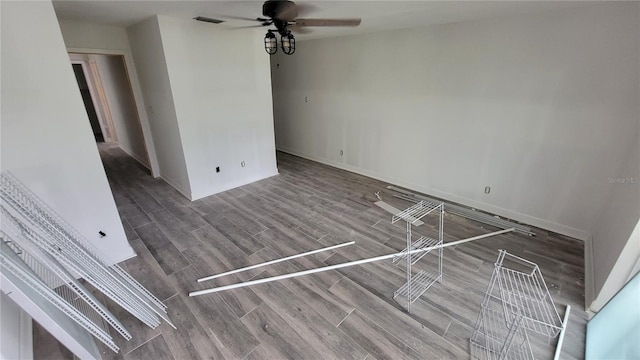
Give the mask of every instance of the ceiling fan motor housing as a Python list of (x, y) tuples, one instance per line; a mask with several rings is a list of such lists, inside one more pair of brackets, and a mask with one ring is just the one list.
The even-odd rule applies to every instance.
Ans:
[[(285, 9), (289, 9), (288, 11), (292, 18), (297, 17), (297, 12), (295, 9), (296, 4), (292, 1), (286, 0), (267, 0), (263, 5), (263, 16), (270, 18), (281, 20), (291, 20), (289, 19), (278, 19), (278, 15), (282, 13)], [(293, 9), (293, 13), (291, 13), (291, 8)]]

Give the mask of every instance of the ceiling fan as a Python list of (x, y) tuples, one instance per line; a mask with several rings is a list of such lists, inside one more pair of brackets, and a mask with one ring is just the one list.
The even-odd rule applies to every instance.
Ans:
[(263, 17), (259, 17), (255, 19), (245, 18), (237, 18), (240, 19), (256, 21), (261, 23), (256, 27), (269, 26), (275, 26), (276, 30), (269, 29), (264, 39), (266, 52), (273, 56), (277, 51), (277, 42), (274, 30), (281, 35), (281, 46), (284, 53), (290, 55), (295, 52), (295, 39), (292, 32), (305, 33), (311, 31), (307, 28), (320, 26), (325, 27), (343, 26), (352, 27), (360, 25), (362, 19), (358, 18), (334, 18), (328, 19), (306, 18), (298, 18), (299, 14), (313, 9), (313, 6), (305, 5), (304, 4), (298, 5), (289, 0), (267, 0), (263, 5), (262, 11)]

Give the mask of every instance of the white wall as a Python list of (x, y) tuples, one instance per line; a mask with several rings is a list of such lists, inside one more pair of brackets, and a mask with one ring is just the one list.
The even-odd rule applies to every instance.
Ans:
[[(155, 151), (155, 144), (152, 135), (145, 105), (142, 94), (137, 72), (137, 68), (134, 66), (131, 49), (126, 28), (109, 26), (68, 19), (59, 19), (59, 25), (68, 51), (101, 53), (106, 54), (116, 54), (123, 55), (130, 80), (131, 88), (134, 94), (135, 104), (140, 121), (141, 129), (145, 139), (145, 146), (152, 173), (155, 177), (159, 176), (159, 167)], [(123, 150), (128, 151), (125, 144)]]
[(13, 359), (28, 360), (33, 359), (32, 318), (23, 310), (8, 296), (2, 291), (0, 294), (0, 317), (2, 320), (0, 323), (0, 359)]
[[(633, 140), (638, 137), (639, 87), (638, 3), (614, 3), (603, 5), (591, 5), (563, 10), (364, 35), (299, 42), (294, 56), (275, 56), (272, 63), (277, 148), (398, 184), (585, 240), (593, 230), (608, 194), (606, 177), (616, 173)], [(491, 186), (491, 194), (483, 194), (484, 186)]]
[(137, 69), (142, 92), (147, 109), (151, 133), (155, 143), (160, 175), (162, 178), (187, 197), (191, 198), (191, 191), (180, 134), (169, 76), (157, 17), (153, 17), (126, 29), (131, 46), (134, 62)]
[[(596, 312), (621, 289), (629, 278), (640, 256), (640, 140), (636, 137), (636, 141), (629, 146), (627, 154), (623, 158), (618, 170), (605, 179), (608, 192), (608, 199), (601, 205), (601, 212), (593, 231), (593, 272), (596, 298), (592, 299), (587, 298), (587, 301), (594, 300), (594, 304), (587, 304)], [(640, 132), (640, 124), (636, 132)]]
[(143, 136), (142, 129), (138, 117), (136, 106), (123, 59), (123, 57), (118, 55), (88, 55), (89, 59), (95, 61), (116, 132), (119, 147), (138, 161), (149, 168), (149, 162), (145, 146), (145, 140)]
[[(2, 101), (1, 116), (1, 151), (2, 169), (11, 171), (112, 261), (117, 262), (135, 255), (127, 241), (97, 149), (52, 5), (48, 2), (3, 2), (1, 14), (2, 79), (1, 90)], [(98, 233), (102, 229), (108, 236), (101, 239)]]
[[(188, 172), (192, 199), (196, 199), (265, 178), (277, 174), (275, 150), (269, 57), (263, 50), (263, 34), (250, 30), (230, 30), (189, 20), (158, 16), (162, 41), (185, 160)], [(214, 172), (217, 166), (221, 167), (221, 173)], [(244, 160), (245, 168), (240, 165)]]

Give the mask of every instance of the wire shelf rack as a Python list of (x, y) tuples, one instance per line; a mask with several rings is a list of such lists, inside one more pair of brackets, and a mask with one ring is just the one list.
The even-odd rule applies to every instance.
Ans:
[(403, 284), (399, 289), (394, 292), (394, 298), (400, 296), (408, 298), (409, 294), (415, 299), (419, 298), (425, 292), (436, 282), (441, 280), (443, 274), (436, 273), (425, 270), (421, 270), (412, 276), (411, 284), (407, 283)]
[[(423, 236), (411, 244), (411, 251), (419, 250), (423, 249), (427, 249), (441, 244), (441, 241)], [(392, 258), (392, 263), (398, 263), (406, 259), (407, 255), (407, 248), (405, 248), (397, 255)], [(427, 250), (418, 253), (412, 257), (412, 265), (416, 264), (416, 263), (426, 255), (431, 252), (431, 250)]]
[[(523, 317), (522, 327), (548, 337), (556, 337), (562, 329), (562, 320), (559, 315), (537, 264), (502, 251), (497, 264), (496, 264), (498, 284), (504, 310), (508, 322), (519, 316)], [(531, 270), (524, 272), (504, 267), (503, 263), (506, 257), (519, 262), (522, 266)]]
[(509, 329), (506, 319), (502, 310), (494, 310), (486, 307), (481, 309), (480, 320), (477, 331), (474, 336), (470, 341), (472, 359), (485, 360), (511, 359), (518, 360), (533, 360), (534, 358), (527, 333), (523, 328), (519, 328), (512, 334)]
[[(76, 295), (75, 291), (66, 285), (62, 285), (52, 290), (32, 268), (37, 268), (43, 274), (45, 266), (25, 251), (16, 251), (20, 247), (7, 245), (6, 241), (11, 241), (7, 234), (1, 232), (0, 253), (1, 272), (11, 281), (22, 283), (41, 295), (56, 307), (112, 350), (118, 352), (119, 348), (109, 332), (109, 327), (95, 308)], [(51, 272), (48, 276), (54, 276)]]
[[(406, 222), (406, 247), (399, 253), (391, 259), (394, 264), (406, 263), (406, 281), (399, 289), (394, 292), (394, 299), (401, 297), (405, 299), (407, 312), (411, 313), (411, 304), (427, 291), (435, 282), (442, 282), (442, 263), (443, 251), (442, 247), (435, 249), (430, 248), (443, 244), (444, 208), (444, 203), (436, 203), (425, 201), (421, 201), (392, 216), (391, 222), (392, 224), (402, 220)], [(412, 233), (412, 226), (418, 226), (424, 224), (420, 219), (432, 213), (436, 213), (439, 217), (438, 228), (438, 239), (433, 239), (428, 237), (422, 236), (414, 241)], [(420, 270), (414, 274), (412, 266), (433, 251), (431, 250), (437, 250), (438, 266), (434, 271)]]
[(421, 201), (393, 216), (392, 219), (392, 223), (402, 220), (414, 224), (419, 220), (433, 211), (440, 208), (442, 204), (434, 203), (425, 201)]
[[(88, 321), (93, 327), (89, 329), (92, 334), (117, 352), (117, 347), (109, 343), (110, 339), (100, 332), (111, 326), (127, 340), (132, 338), (123, 325), (76, 280), (82, 278), (117, 304), (151, 328), (157, 328), (161, 323), (161, 318), (175, 329), (167, 314), (166, 306), (118, 265), (109, 265), (106, 257), (43, 201), (9, 172), (4, 171), (0, 175), (0, 211), (3, 227), (12, 229), (10, 235), (3, 232), (3, 239), (7, 239), (7, 248), (15, 250), (13, 254), (20, 254), (22, 262), (26, 262), (28, 270), (38, 277), (39, 285), (44, 284), (52, 293), (41, 293), (52, 302), (63, 299), (66, 305), (79, 312), (85, 317), (78, 317), (68, 311), (64, 311), (77, 322)], [(35, 283), (22, 274), (19, 280)]]
[(529, 337), (531, 333), (540, 334), (550, 338), (558, 336), (564, 327), (540, 270), (537, 264), (500, 249), (494, 268), (476, 323), (473, 334), (470, 340), (472, 359), (533, 359)]

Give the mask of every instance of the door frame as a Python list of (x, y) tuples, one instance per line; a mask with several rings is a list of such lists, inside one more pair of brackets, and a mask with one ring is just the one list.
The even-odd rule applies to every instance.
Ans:
[(95, 63), (90, 60), (75, 60), (71, 59), (71, 65), (81, 65), (88, 88), (94, 107), (105, 143), (117, 142), (117, 135), (104, 94), (99, 76)]
[[(132, 92), (134, 101), (137, 111), (138, 122), (142, 130), (144, 144), (146, 149), (151, 175), (155, 178), (160, 177), (159, 165), (156, 153), (149, 120), (143, 99), (142, 91), (134, 64), (132, 54), (127, 50), (113, 50), (107, 49), (79, 48), (67, 47), (68, 54), (101, 55), (119, 55), (123, 57), (126, 75), (128, 76), (129, 82)], [(146, 167), (146, 164), (141, 164)]]

